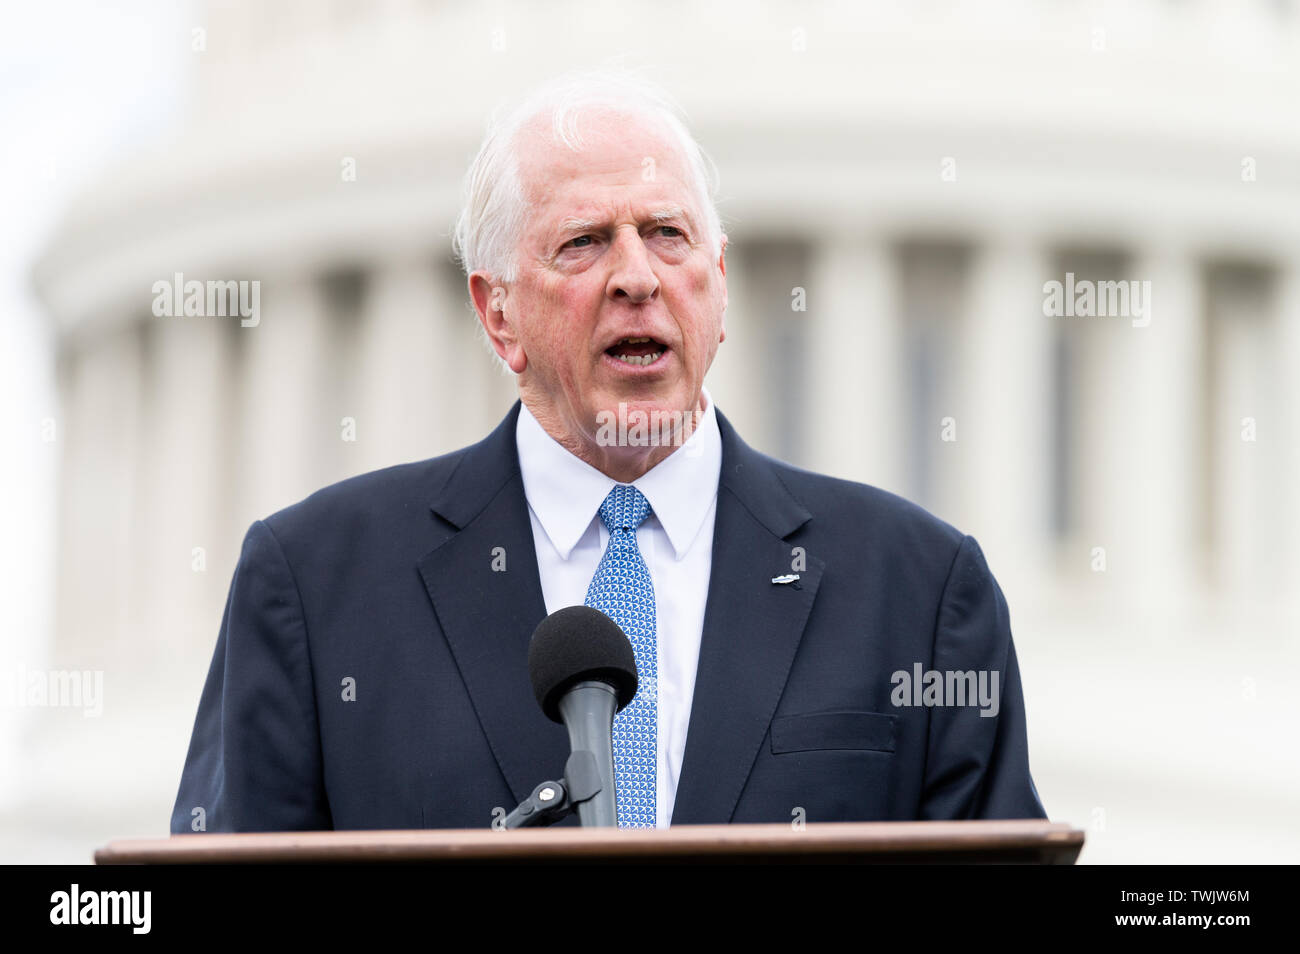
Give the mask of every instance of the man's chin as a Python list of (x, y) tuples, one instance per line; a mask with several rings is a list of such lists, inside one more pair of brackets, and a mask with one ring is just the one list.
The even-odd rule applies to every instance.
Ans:
[(687, 440), (698, 424), (702, 411), (703, 399), (698, 397), (695, 401), (642, 400), (607, 402), (595, 414), (596, 445), (607, 448), (627, 448), (631, 453), (639, 449), (650, 450), (661, 447), (679, 446)]

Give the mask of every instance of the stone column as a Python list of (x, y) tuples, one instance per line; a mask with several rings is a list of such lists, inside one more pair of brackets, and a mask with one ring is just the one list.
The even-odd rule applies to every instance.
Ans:
[(1044, 283), (1052, 278), (1050, 258), (1034, 240), (996, 237), (977, 249), (972, 264), (967, 312), (962, 321), (957, 376), (962, 391), (956, 412), (962, 472), (957, 494), (965, 530), (977, 536), (992, 566), (1023, 580), (1026, 572), (1040, 581), (1050, 538), (1049, 500), (1052, 477), (1052, 322), (1062, 320), (1043, 315)]
[(811, 434), (808, 446), (813, 468), (832, 475), (872, 484), (901, 494), (904, 468), (905, 366), (898, 299), (896, 265), (890, 246), (878, 237), (835, 236), (813, 247), (808, 295), (809, 373), (810, 392), (804, 414)]
[(1242, 610), (1251, 611), (1276, 594), (1274, 586), (1284, 584), (1279, 571), (1289, 545), (1285, 525), (1286, 498), (1296, 490), (1276, 479), (1284, 463), (1285, 418), (1281, 398), (1284, 378), (1295, 375), (1295, 369), (1277, 361), (1286, 351), (1285, 310), (1288, 296), (1286, 276), (1282, 275), (1279, 322), (1268, 299), (1265, 275), (1256, 272), (1230, 274), (1215, 286), (1213, 376), (1216, 388), (1209, 406), (1213, 497), (1212, 505), (1213, 577)]
[(136, 324), (122, 321), (96, 329), (81, 339), (61, 343), (69, 364), (58, 438), (65, 443), (60, 465), (59, 540), (56, 577), (57, 607), (55, 644), (50, 665), (60, 669), (109, 669), (121, 649), (132, 641), (132, 609), (135, 535), (132, 527), (137, 492), (140, 426), (141, 341)]
[(145, 320), (147, 366), (143, 370), (144, 396), (138, 466), (141, 490), (134, 507), (134, 590), (138, 603), (138, 632), (132, 646), (158, 668), (197, 654), (209, 653), (216, 634), (232, 567), (238, 554), (227, 546), (230, 481), (235, 453), (230, 352), (239, 319), (230, 317), (150, 317)]
[(1128, 330), (1132, 343), (1127, 373), (1112, 379), (1111, 387), (1115, 394), (1126, 394), (1116, 425), (1130, 435), (1113, 462), (1120, 480), (1109, 488), (1115, 496), (1119, 529), (1131, 545), (1132, 580), (1140, 585), (1143, 602), (1178, 600), (1194, 590), (1203, 523), (1200, 475), (1204, 469), (1202, 408), (1204, 393), (1202, 354), (1205, 323), (1202, 277), (1198, 263), (1184, 248), (1163, 244), (1136, 257), (1131, 278), (1150, 283), (1149, 325)]
[(405, 253), (398, 257), (381, 261), (369, 275), (363, 306), (360, 347), (355, 366), (359, 387), (357, 418), (358, 469), (367, 470), (432, 456), (445, 450), (443, 436), (446, 422), (461, 407), (456, 395), (462, 391), (470, 355), (456, 355), (447, 304), (451, 296), (445, 282), (445, 273), (436, 267), (432, 255)]
[(1272, 518), (1283, 538), (1280, 558), (1277, 562), (1276, 573), (1280, 580), (1293, 582), (1277, 589), (1293, 611), (1300, 611), (1300, 590), (1293, 583), (1300, 578), (1300, 487), (1300, 340), (1300, 258), (1293, 256), (1285, 261), (1278, 274), (1273, 332), (1273, 341), (1278, 387), (1274, 401), (1278, 412), (1276, 468), (1268, 499), (1276, 503), (1278, 510)]
[(331, 446), (342, 439), (333, 402), (322, 400), (331, 384), (327, 379), (332, 343), (320, 285), (311, 273), (269, 280), (262, 286), (260, 323), (238, 329), (237, 348), (241, 355), (239, 453), (234, 480), (239, 489), (233, 527), (241, 538), (249, 523), (296, 502), (318, 488), (326, 478), (327, 463), (335, 459)]
[(769, 436), (764, 418), (766, 402), (764, 391), (765, 343), (766, 335), (764, 306), (757, 288), (757, 279), (749, 256), (744, 248), (733, 244), (726, 250), (728, 301), (725, 319), (726, 339), (721, 345), (705, 381), (719, 408), (750, 445), (763, 449)]

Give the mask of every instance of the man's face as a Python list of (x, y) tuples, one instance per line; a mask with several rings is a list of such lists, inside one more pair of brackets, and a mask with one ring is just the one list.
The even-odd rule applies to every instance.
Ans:
[(644, 119), (603, 111), (584, 113), (580, 126), (586, 145), (576, 152), (529, 127), (521, 133), (517, 151), (528, 214), (516, 253), (517, 279), (492, 298), (486, 278), (470, 288), (495, 348), (517, 375), (522, 398), (553, 438), (598, 467), (609, 458), (645, 456), (646, 450), (597, 447), (598, 412), (699, 410), (702, 383), (723, 338), (726, 291), (722, 250), (712, 251), (686, 160), (665, 130)]

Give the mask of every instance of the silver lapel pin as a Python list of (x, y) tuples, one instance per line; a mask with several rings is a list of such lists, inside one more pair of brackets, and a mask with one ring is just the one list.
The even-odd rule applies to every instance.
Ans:
[(800, 578), (799, 574), (786, 574), (774, 577), (770, 580), (774, 584), (789, 584), (798, 581)]

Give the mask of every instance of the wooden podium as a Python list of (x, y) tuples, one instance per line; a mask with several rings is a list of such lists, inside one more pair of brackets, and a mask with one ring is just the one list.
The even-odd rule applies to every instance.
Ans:
[(796, 828), (789, 824), (681, 826), (660, 830), (627, 830), (571, 827), (498, 830), (344, 831), (322, 832), (176, 835), (168, 838), (116, 840), (94, 853), (98, 865), (149, 864), (419, 863), (424, 864), (685, 863), (865, 863), (888, 864), (969, 863), (1073, 864), (1084, 843), (1084, 833), (1065, 824), (1038, 820), (1011, 821), (812, 823)]

